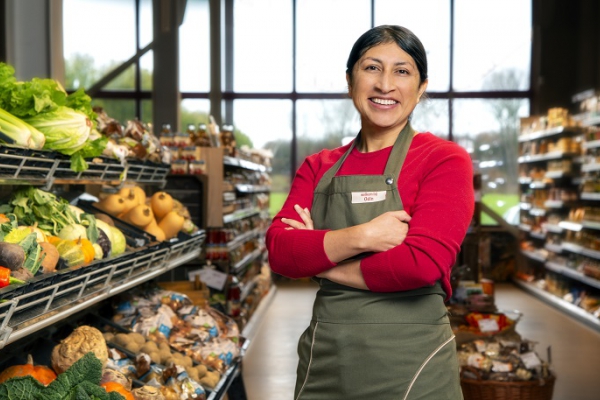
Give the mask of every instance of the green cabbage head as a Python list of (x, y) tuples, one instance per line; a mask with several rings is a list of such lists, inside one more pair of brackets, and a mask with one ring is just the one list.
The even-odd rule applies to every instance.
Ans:
[(63, 154), (71, 155), (81, 149), (86, 143), (91, 133), (92, 123), (84, 113), (75, 110), (64, 106), (60, 106), (56, 110), (42, 113), (32, 117), (23, 119), (28, 123), (43, 133), (46, 139), (43, 149), (54, 150)]

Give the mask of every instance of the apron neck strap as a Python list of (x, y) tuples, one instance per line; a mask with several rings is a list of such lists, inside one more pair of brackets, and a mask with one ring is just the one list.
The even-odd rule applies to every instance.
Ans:
[[(405, 126), (399, 134), (394, 144), (390, 155), (386, 164), (384, 174), (395, 181), (399, 175), (407, 153), (414, 135), (414, 131), (408, 121)], [(348, 156), (360, 141), (361, 137), (360, 131), (349, 148), (344, 154), (323, 176), (320, 182), (329, 182), (336, 174)]]

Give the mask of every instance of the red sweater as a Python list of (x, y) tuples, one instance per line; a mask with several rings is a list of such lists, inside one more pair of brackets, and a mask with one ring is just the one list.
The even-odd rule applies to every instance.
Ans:
[[(368, 288), (375, 292), (405, 291), (431, 285), (440, 280), (448, 298), (451, 294), (450, 273), (473, 215), (474, 205), (472, 162), (467, 152), (457, 144), (437, 137), (430, 133), (420, 133), (413, 138), (398, 180), (399, 192), (406, 212), (412, 217), (407, 236), (402, 244), (390, 250), (369, 255), (361, 260), (361, 270)], [(271, 269), (278, 274), (292, 278), (312, 277), (336, 265), (326, 257), (323, 243), (326, 230), (286, 230), (287, 225), (281, 222), (281, 218), (301, 219), (293, 208), (295, 204), (311, 209), (314, 190), (322, 176), (348, 150), (349, 144), (333, 150), (324, 150), (307, 158), (297, 172), (287, 199), (266, 233), (266, 241)], [(368, 174), (382, 174), (392, 147), (388, 147), (375, 152), (361, 153), (354, 148), (336, 175)]]

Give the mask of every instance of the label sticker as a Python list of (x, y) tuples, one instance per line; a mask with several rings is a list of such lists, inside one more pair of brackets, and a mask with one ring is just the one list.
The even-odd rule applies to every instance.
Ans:
[(352, 192), (352, 204), (366, 203), (377, 202), (386, 200), (386, 191), (365, 191), (363, 192)]

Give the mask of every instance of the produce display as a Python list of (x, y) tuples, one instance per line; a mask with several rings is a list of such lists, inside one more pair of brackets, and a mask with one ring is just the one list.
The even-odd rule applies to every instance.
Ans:
[(71, 169), (78, 172), (88, 169), (87, 159), (102, 155), (108, 140), (95, 129), (96, 116), (91, 106), (91, 98), (81, 89), (69, 94), (64, 89), (57, 80), (35, 78), (24, 82), (16, 80), (13, 67), (0, 61), (0, 131), (5, 134), (0, 136), (0, 141), (28, 148), (52, 150), (71, 157)]
[(96, 260), (119, 256), (126, 250), (126, 237), (120, 229), (73, 205), (51, 193), (30, 186), (26, 186), (14, 191), (7, 203), (0, 205), (0, 287), (21, 283), (37, 275), (53, 273), (60, 268), (59, 260), (63, 261), (64, 267), (77, 268), (83, 267)]
[(155, 192), (152, 196), (147, 197), (143, 189), (138, 186), (125, 186), (117, 193), (107, 194), (99, 201), (93, 204), (97, 209), (101, 210), (114, 217), (124, 221), (140, 229), (153, 236), (159, 241), (167, 241), (176, 237), (180, 231), (191, 235), (199, 229), (192, 221), (188, 210), (168, 193), (164, 191)]
[(118, 159), (123, 161), (127, 158), (154, 162), (159, 163), (170, 164), (171, 160), (171, 153), (167, 146), (162, 146), (158, 137), (152, 133), (147, 125), (138, 120), (128, 120), (124, 128), (120, 122), (108, 116), (104, 109), (100, 107), (94, 107), (93, 110), (97, 117), (98, 131), (109, 140), (103, 154), (106, 156)]

